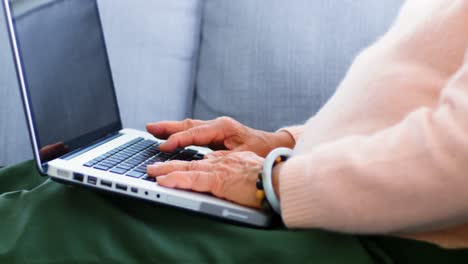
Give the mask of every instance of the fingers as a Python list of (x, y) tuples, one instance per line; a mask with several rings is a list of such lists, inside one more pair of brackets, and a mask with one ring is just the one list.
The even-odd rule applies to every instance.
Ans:
[(224, 157), (237, 152), (243, 152), (248, 151), (249, 146), (245, 145), (242, 145), (242, 146), (235, 148), (231, 150), (224, 150), (214, 151), (207, 154), (205, 154), (205, 159), (215, 159)]
[(207, 145), (213, 142), (222, 140), (223, 136), (219, 130), (215, 127), (211, 125), (200, 125), (181, 132), (176, 133), (170, 136), (167, 141), (159, 146), (162, 152), (170, 152), (174, 150), (179, 147), (184, 147), (192, 145), (202, 146)]
[(260, 203), (256, 196), (256, 190), (255, 183), (258, 177), (258, 174), (263, 164), (263, 159), (252, 152), (235, 152), (230, 154), (226, 151), (216, 153), (215, 155), (225, 155), (224, 157), (207, 159), (189, 162), (183, 161), (171, 161), (164, 163), (159, 163), (148, 167), (148, 175), (156, 177), (159, 185), (170, 188), (176, 188), (210, 193), (217, 197), (225, 199), (244, 205), (259, 208)]
[(213, 172), (197, 171), (179, 171), (170, 173), (166, 176), (162, 176), (157, 179), (159, 185), (170, 188), (176, 188), (189, 190), (193, 190), (199, 192), (211, 192), (214, 180), (217, 178), (213, 177)]
[(216, 151), (209, 153), (205, 155), (205, 160), (216, 159), (221, 158), (233, 153), (233, 151), (232, 151), (226, 150), (228, 151)]
[(146, 127), (147, 131), (153, 135), (158, 138), (165, 139), (169, 137), (170, 135), (207, 123), (207, 121), (195, 120), (189, 119), (181, 121), (167, 121), (147, 124)]
[(211, 192), (212, 190), (213, 182), (217, 179), (214, 177), (213, 167), (212, 163), (205, 160), (200, 161), (194, 161), (190, 162), (180, 161), (174, 161), (153, 165), (147, 166), (147, 172), (149, 176), (156, 177), (159, 185), (166, 187), (193, 190), (199, 192)]
[(171, 161), (147, 166), (147, 172), (149, 176), (156, 177), (163, 175), (167, 175), (173, 172), (180, 171), (208, 171), (212, 170), (212, 162), (205, 160), (199, 161), (193, 161), (189, 162), (183, 161)]

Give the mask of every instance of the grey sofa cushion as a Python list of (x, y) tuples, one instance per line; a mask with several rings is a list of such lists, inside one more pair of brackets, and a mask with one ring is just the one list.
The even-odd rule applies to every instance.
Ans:
[(1, 98), (0, 108), (0, 166), (9, 164), (32, 157), (32, 153), (30, 149), (30, 143), (26, 127), (26, 123), (21, 105), (22, 105), (12, 56), (4, 21), (3, 10), (0, 10), (0, 39), (0, 60), (1, 64), (0, 77), (0, 100)]
[(285, 1), (281, 0), (206, 0), (204, 4), (202, 34), (194, 111), (194, 118), (209, 119), (225, 114), (251, 126), (267, 130), (273, 130), (286, 125), (301, 123), (314, 114), (334, 92), (350, 64), (359, 51), (374, 40), (389, 27), (403, 1), (399, 0), (378, 1), (370, 0), (354, 1), (322, 0), (318, 1), (302, 0)]
[(181, 119), (190, 115), (193, 92), (194, 69), (198, 53), (201, 13), (201, 0), (180, 0), (176, 1), (160, 0), (136, 0), (128, 1), (100, 0), (101, 6), (101, 15), (107, 40), (108, 49), (115, 82), (120, 109), (124, 126), (143, 130), (146, 123), (160, 120)]

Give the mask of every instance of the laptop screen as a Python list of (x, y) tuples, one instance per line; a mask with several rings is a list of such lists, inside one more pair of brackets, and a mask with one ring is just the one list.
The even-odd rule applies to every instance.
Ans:
[(17, 48), (19, 52), (29, 104), (39, 156), (42, 164), (93, 142), (121, 128), (120, 118), (100, 19), (96, 0), (10, 0), (11, 13), (16, 35)]

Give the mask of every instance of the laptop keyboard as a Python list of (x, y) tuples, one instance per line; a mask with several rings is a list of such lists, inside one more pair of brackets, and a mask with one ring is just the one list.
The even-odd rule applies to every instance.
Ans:
[(107, 171), (117, 174), (135, 178), (139, 178), (145, 180), (154, 182), (156, 180), (152, 177), (149, 177), (146, 173), (146, 167), (157, 162), (164, 162), (170, 160), (198, 160), (203, 159), (203, 155), (194, 150), (180, 148), (175, 151), (170, 153), (162, 152), (159, 149), (159, 143), (152, 140), (146, 140), (142, 138), (137, 138), (112, 150), (94, 159), (89, 161), (83, 165), (87, 167), (91, 167), (98, 170)]

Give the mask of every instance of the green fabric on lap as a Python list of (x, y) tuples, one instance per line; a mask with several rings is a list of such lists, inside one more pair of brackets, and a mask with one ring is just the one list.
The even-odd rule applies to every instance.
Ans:
[(361, 239), (362, 243), (367, 247), (379, 248), (385, 251), (386, 255), (391, 256), (395, 263), (401, 264), (428, 263), (468, 263), (468, 250), (447, 250), (433, 245), (412, 240), (408, 240), (391, 237), (385, 237), (380, 236), (376, 237), (367, 237)]
[(467, 251), (447, 251), (427, 244), (399, 239), (378, 237), (357, 237), (318, 231), (261, 230), (229, 224), (178, 209), (156, 205), (137, 200), (102, 193), (86, 189), (59, 184), (40, 176), (36, 171), (32, 162), (28, 162), (0, 170), (0, 263), (25, 262), (35, 263), (52, 262), (64, 263), (80, 262), (116, 262), (129, 263), (133, 262), (234, 263), (244, 262), (255, 263), (293, 263), (300, 262), (323, 263), (406, 263), (405, 260), (422, 260), (426, 263), (439, 263), (432, 261), (443, 259), (466, 263), (468, 259)]

